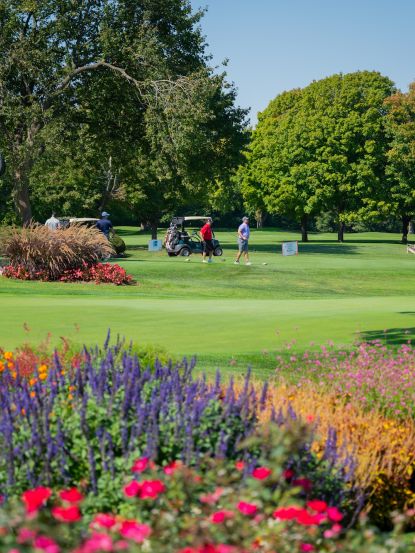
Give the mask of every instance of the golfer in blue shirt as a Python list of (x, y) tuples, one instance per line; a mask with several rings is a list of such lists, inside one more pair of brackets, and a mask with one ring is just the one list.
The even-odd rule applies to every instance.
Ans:
[(110, 236), (110, 232), (113, 227), (113, 226), (111, 222), (108, 218), (110, 214), (105, 211), (101, 213), (101, 219), (97, 221), (96, 226), (106, 237), (109, 241)]
[(242, 220), (242, 224), (238, 227), (238, 253), (236, 259), (234, 263), (238, 265), (241, 256), (243, 252), (244, 255), (246, 265), (251, 265), (251, 262), (249, 261), (248, 246), (249, 236), (250, 238), (249, 218), (245, 216)]

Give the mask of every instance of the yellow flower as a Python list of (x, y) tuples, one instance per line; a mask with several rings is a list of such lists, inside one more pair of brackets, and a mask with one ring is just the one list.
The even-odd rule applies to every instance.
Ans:
[(71, 394), (68, 395), (68, 400), (72, 400), (73, 399), (73, 395)]
[(44, 380), (47, 378), (47, 374), (46, 373), (42, 373), (39, 375), (39, 379), (43, 381)]
[(16, 371), (12, 371), (11, 374), (12, 378), (15, 379), (17, 378), (17, 373)]
[(13, 353), (8, 351), (7, 350), (4, 354), (4, 358), (7, 360), (12, 360), (13, 358)]
[(48, 368), (46, 364), (41, 364), (43, 365), (40, 365), (38, 370), (39, 372), (40, 373), (45, 372), (49, 369)]

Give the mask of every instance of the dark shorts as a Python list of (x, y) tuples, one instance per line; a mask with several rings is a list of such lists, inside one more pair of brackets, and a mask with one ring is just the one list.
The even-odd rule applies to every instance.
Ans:
[(238, 240), (238, 244), (239, 252), (248, 252), (248, 240), (243, 240), (239, 238)]
[(203, 243), (203, 251), (204, 253), (208, 253), (213, 252), (214, 249), (212, 240), (204, 240)]

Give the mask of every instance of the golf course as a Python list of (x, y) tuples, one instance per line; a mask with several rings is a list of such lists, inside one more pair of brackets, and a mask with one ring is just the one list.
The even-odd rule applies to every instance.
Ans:
[(126, 257), (115, 260), (136, 280), (132, 286), (57, 283), (0, 279), (0, 289), (3, 311), (0, 326), (4, 348), (13, 348), (25, 342), (40, 343), (51, 332), (51, 343), (58, 345), (62, 336), (77, 345), (104, 341), (108, 330), (140, 345), (160, 347), (174, 357), (197, 355), (199, 368), (210, 370), (219, 367), (237, 372), (251, 365), (254, 371), (264, 375), (274, 368), (276, 354), (289, 355), (318, 347), (332, 341), (336, 348), (350, 348), (355, 341), (380, 339), (390, 345), (398, 345), (415, 337), (415, 257), (400, 243), (398, 234), (374, 233), (348, 234), (344, 243), (337, 243), (334, 234), (311, 234), (309, 243), (299, 243), (299, 256), (281, 256), (281, 241), (297, 240), (298, 234), (275, 229), (253, 230), (250, 244), (252, 266), (233, 265), (236, 248), (236, 232), (229, 230), (216, 231), (216, 235), (224, 249), (224, 256), (215, 258), (213, 264), (202, 264), (200, 254), (189, 257), (168, 257), (165, 252), (147, 252), (149, 235), (131, 227), (121, 227), (116, 229), (127, 245)]

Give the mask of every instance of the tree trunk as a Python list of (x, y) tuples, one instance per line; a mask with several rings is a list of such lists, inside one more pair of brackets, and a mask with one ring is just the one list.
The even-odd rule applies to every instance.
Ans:
[(257, 229), (259, 229), (263, 228), (263, 226), (266, 216), (263, 211), (258, 209), (255, 213), (255, 218), (257, 225)]
[(151, 223), (151, 236), (152, 240), (156, 240), (157, 239), (158, 223), (159, 222), (154, 222), (156, 223)]
[(301, 229), (302, 241), (304, 242), (308, 242), (308, 231), (307, 227), (308, 219), (307, 215), (303, 215), (301, 219)]
[(13, 195), (16, 211), (20, 218), (22, 222), (23, 226), (29, 225), (32, 219), (32, 212), (28, 186), (27, 177), (24, 170), (17, 169), (15, 172), (14, 186)]
[(407, 244), (408, 236), (408, 227), (411, 220), (411, 217), (407, 215), (403, 215), (402, 218), (402, 240), (401, 240), (403, 244)]
[(343, 221), (339, 221), (338, 224), (338, 240), (339, 242), (343, 242), (344, 240), (345, 224)]

